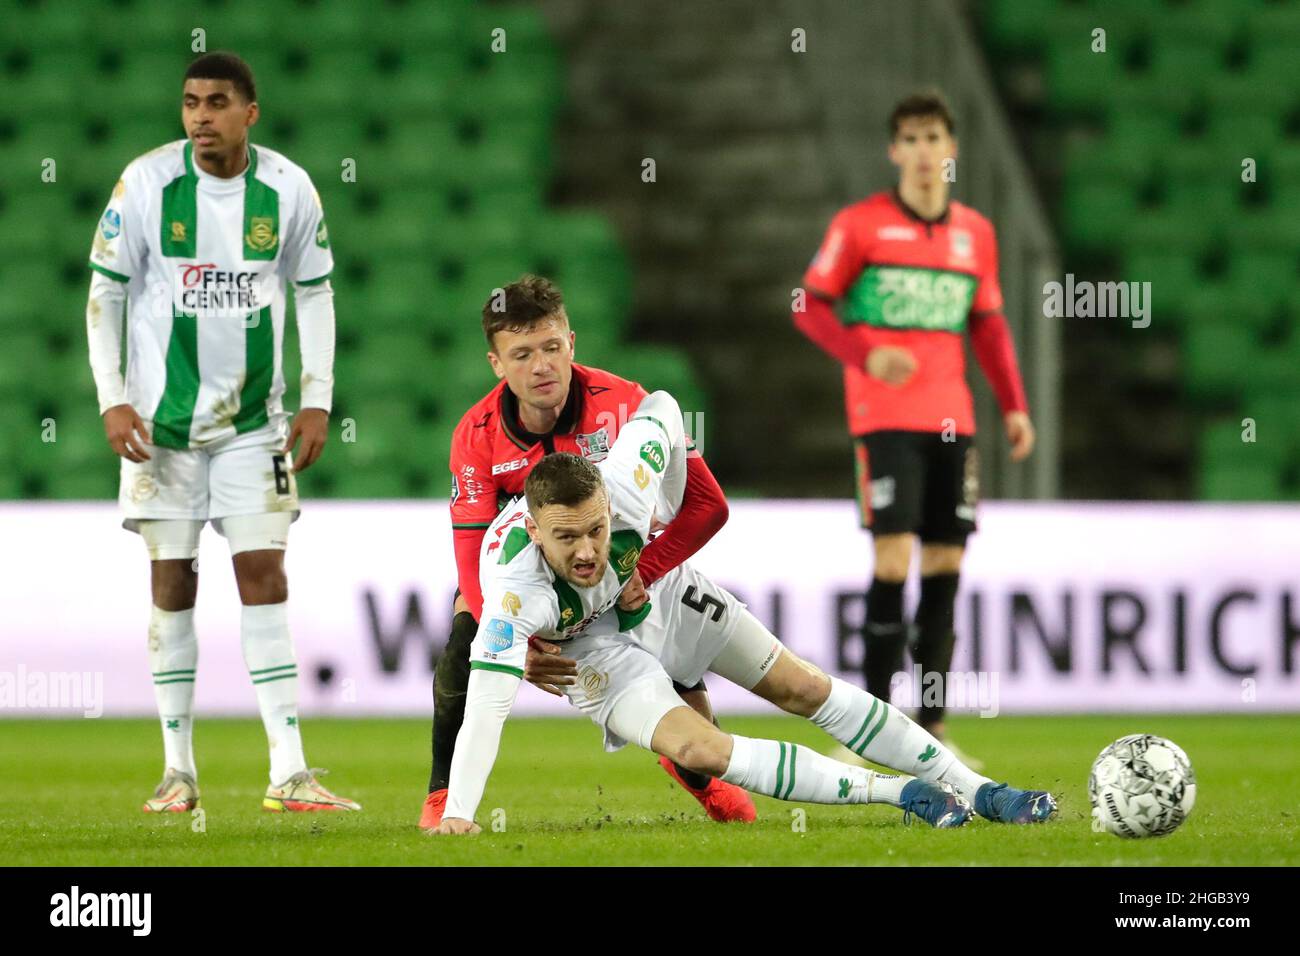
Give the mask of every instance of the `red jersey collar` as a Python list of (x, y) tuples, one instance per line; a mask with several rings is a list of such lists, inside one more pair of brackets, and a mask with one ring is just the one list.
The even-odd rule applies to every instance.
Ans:
[(578, 366), (572, 365), (571, 381), (567, 399), (554, 428), (547, 434), (532, 433), (523, 428), (519, 414), (519, 405), (517, 397), (504, 382), (500, 398), (500, 416), (501, 426), (510, 440), (523, 450), (527, 450), (554, 434), (566, 434), (574, 431), (581, 420), (583, 407), (584, 381)]
[(950, 219), (951, 201), (946, 202), (944, 207), (937, 217), (929, 219), (922, 216), (903, 201), (897, 185), (890, 190), (890, 195), (893, 202), (904, 215), (913, 220), (928, 226), (940, 224), (947, 225)]

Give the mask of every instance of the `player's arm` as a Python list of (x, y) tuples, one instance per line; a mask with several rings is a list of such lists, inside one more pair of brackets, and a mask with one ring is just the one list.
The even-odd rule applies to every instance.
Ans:
[(1022, 461), (1031, 453), (1035, 439), (1013, 340), (1003, 310), (1003, 302), (998, 273), (998, 259), (995, 234), (990, 226), (976, 294), (973, 301), (968, 323), (973, 351), (993, 390), (1003, 415), (1007, 436), (1012, 445), (1011, 457), (1015, 461)]
[(471, 439), (473, 429), (469, 420), (462, 420), (453, 435), (449, 459), (452, 481), (450, 508), (453, 539), (459, 590), (468, 610), (478, 621), (483, 607), (483, 595), (480, 580), (480, 555), (484, 534), (496, 516), (497, 488), (491, 474), (490, 456), (483, 454)]
[(300, 411), (294, 418), (290, 434), (284, 450), (291, 453), (301, 438), (301, 450), (294, 455), (294, 471), (303, 471), (319, 458), (328, 436), (328, 422), (332, 401), (335, 342), (335, 317), (330, 276), (334, 265), (320, 199), (308, 180), (299, 188), (295, 225), (286, 250), (287, 277), (293, 286), (302, 370)]
[(642, 583), (646, 587), (697, 553), (725, 524), (729, 516), (729, 507), (723, 491), (702, 457), (688, 453), (685, 462), (685, 485), (680, 508), (668, 527), (643, 550), (636, 568)]
[(474, 832), (473, 821), (499, 750), (501, 734), (523, 676), (529, 636), (556, 623), (558, 615), (554, 602), (539, 590), (510, 586), (508, 577), (504, 577), (490, 589), (492, 611), (482, 618), (470, 652), (470, 674), (466, 699), (464, 720), (456, 741), (450, 775), (448, 799), (439, 833), (452, 834)]
[(97, 225), (89, 261), (92, 272), (86, 315), (89, 359), (107, 439), (116, 454), (137, 463), (151, 458), (144, 445), (151, 441), (147, 428), (134, 408), (129, 403), (121, 365), (121, 355), (128, 283), (143, 267), (145, 251), (137, 201), (140, 187), (129, 166), (118, 182)]
[(844, 295), (860, 273), (864, 262), (855, 242), (853, 226), (847, 211), (842, 211), (833, 219), (819, 250), (804, 275), (802, 293), (795, 296), (792, 305), (792, 319), (797, 329), (831, 357), (845, 365), (868, 373), (890, 384), (903, 385), (916, 369), (915, 359), (907, 349), (887, 344), (878, 330), (868, 325), (858, 326), (852, 331), (841, 322), (835, 312), (835, 305)]
[(611, 505), (627, 524), (649, 526), (662, 485), (685, 470), (687, 450), (681, 411), (677, 401), (666, 391), (657, 391), (645, 397), (631, 417), (621, 428), (608, 456), (598, 465), (611, 492)]

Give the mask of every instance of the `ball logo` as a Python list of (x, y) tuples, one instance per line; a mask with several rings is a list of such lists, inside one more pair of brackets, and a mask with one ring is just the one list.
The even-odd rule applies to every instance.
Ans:
[(101, 220), (100, 229), (101, 234), (105, 240), (112, 240), (120, 234), (121, 228), (121, 218), (119, 213), (113, 209), (107, 209), (104, 213)]
[(513, 625), (508, 622), (498, 619), (492, 619), (484, 626), (484, 636), (485, 644), (488, 650), (495, 653), (503, 652), (513, 645)]

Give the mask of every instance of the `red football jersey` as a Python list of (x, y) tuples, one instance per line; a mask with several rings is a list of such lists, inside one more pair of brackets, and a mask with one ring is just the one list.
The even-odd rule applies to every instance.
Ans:
[(450, 460), (452, 475), (451, 510), (453, 529), (486, 529), (505, 503), (522, 493), (529, 470), (545, 455), (557, 451), (574, 453), (595, 462), (604, 459), (622, 424), (631, 417), (647, 393), (640, 385), (599, 369), (574, 364), (568, 399), (552, 433), (540, 436), (523, 431), (518, 414), (518, 399), (502, 381), (463, 416), (452, 437)]
[(803, 277), (807, 292), (840, 304), (840, 320), (862, 340), (870, 336), (873, 345), (896, 345), (912, 350), (919, 368), (906, 385), (896, 388), (868, 375), (864, 369), (845, 366), (846, 408), (850, 432), (856, 436), (879, 430), (944, 431), (950, 419), (957, 434), (972, 434), (975, 429), (973, 402), (966, 380), (963, 341), (969, 316), (1002, 311), (1003, 303), (998, 277), (996, 237), (991, 222), (971, 208), (954, 201), (937, 220), (925, 221), (905, 206), (894, 191), (883, 191), (840, 211), (832, 221), (821, 248)]

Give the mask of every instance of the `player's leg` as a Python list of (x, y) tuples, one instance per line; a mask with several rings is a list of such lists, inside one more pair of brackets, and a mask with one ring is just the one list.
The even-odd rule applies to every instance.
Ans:
[(883, 803), (917, 813), (937, 827), (961, 826), (970, 818), (971, 810), (967, 802), (922, 781), (844, 764), (793, 743), (727, 734), (688, 707), (672, 704), (671, 687), (662, 682), (647, 681), (621, 701), (611, 716), (611, 728), (675, 762), (715, 776), (750, 791), (788, 801), (832, 804)]
[[(950, 787), (987, 818), (1009, 822), (1034, 822), (1047, 818), (1055, 802), (1043, 791), (1019, 791), (997, 784), (965, 766), (955, 753), (894, 706), (849, 683), (830, 676), (784, 647), (752, 614), (743, 609), (727, 643), (710, 669), (792, 714), (806, 717), (858, 756), (941, 787)], [(1003, 802), (1014, 794), (1019, 802), (1014, 809)], [(1033, 803), (1029, 810), (1020, 805)]]
[(892, 675), (903, 669), (908, 632), (903, 605), (904, 585), (911, 565), (914, 533), (920, 520), (922, 500), (921, 468), (913, 433), (884, 431), (857, 438), (858, 493), (863, 524), (872, 532), (874, 557), (873, 574), (866, 600), (865, 642), (863, 668), (867, 691), (881, 700), (889, 700)]
[(197, 560), (199, 534), (204, 522), (197, 520), (138, 520), (137, 525), (151, 556), (151, 582), (152, 604), (148, 645), (151, 672), (164, 743), (164, 779), (143, 808), (146, 812), (184, 812), (198, 807), (200, 798), (193, 749), (193, 698), (198, 651), (194, 623), (194, 609), (198, 583)]
[(267, 737), (270, 756), (270, 783), (262, 807), (275, 811), (361, 809), (356, 803), (331, 793), (318, 783), (304, 756), (298, 710), (298, 672), (287, 612), (288, 585), (283, 562), (290, 525), (298, 513), (297, 491), (290, 457), (282, 452), (284, 428), (271, 426), (237, 437), (209, 453), (210, 510), (214, 526), (228, 541), (241, 603), (241, 648), (254, 688)]
[[(921, 675), (921, 685), (924, 689), (934, 674), (940, 675), (938, 687), (946, 689), (955, 645), (954, 615), (961, 563), (965, 550), (963, 544), (923, 543), (921, 549), (921, 579), (920, 596), (915, 615), (916, 640), (913, 653)], [(937, 737), (943, 737), (945, 710), (942, 696), (937, 701), (924, 695), (918, 709), (918, 722)]]
[(199, 794), (193, 750), (193, 693), (198, 651), (194, 623), (199, 535), (208, 513), (207, 460), (202, 451), (147, 445), (151, 458), (142, 462), (121, 461), (119, 501), (125, 528), (142, 534), (151, 562), (151, 607), (148, 640), (148, 653), (163, 737), (165, 758), (163, 780), (142, 808), (147, 812), (184, 812), (199, 806)]
[(433, 682), (434, 712), (431, 731), (432, 745), (432, 762), (428, 793), (422, 810), (419, 826), (426, 830), (435, 829), (441, 821), (446, 802), (456, 738), (463, 722), (470, 667), (470, 648), (477, 631), (477, 623), (463, 598), (457, 593), (454, 604), (454, 613), (447, 643), (436, 665)]
[[(674, 689), (685, 702), (710, 722), (716, 724), (703, 678), (709, 663), (723, 645), (740, 604), (731, 595), (687, 564), (674, 567), (649, 588), (650, 613), (632, 633), (638, 643), (656, 657), (673, 681)], [(695, 771), (661, 757), (660, 766), (704, 807), (710, 818), (718, 822), (753, 822), (757, 816), (753, 801), (745, 791), (712, 776)]]
[[(956, 637), (953, 625), (961, 565), (968, 536), (975, 531), (975, 515), (978, 498), (978, 457), (970, 436), (956, 436), (956, 441), (944, 441), (941, 435), (928, 436), (923, 514), (919, 530), (921, 541), (921, 590), (915, 617), (916, 638), (913, 655), (922, 677), (921, 687), (933, 686), (934, 674), (940, 675), (938, 687), (946, 693)], [(924, 694), (918, 709), (917, 721), (942, 740), (945, 736), (943, 699), (927, 701)]]
[[(676, 763), (664, 756), (659, 757), (660, 766), (681, 786), (701, 803), (710, 818), (718, 822), (753, 822), (757, 816), (754, 804), (746, 792), (711, 775), (696, 771)], [(713, 712), (704, 681), (701, 679), (690, 687), (673, 680), (673, 689), (690, 708), (715, 726), (720, 726)]]

